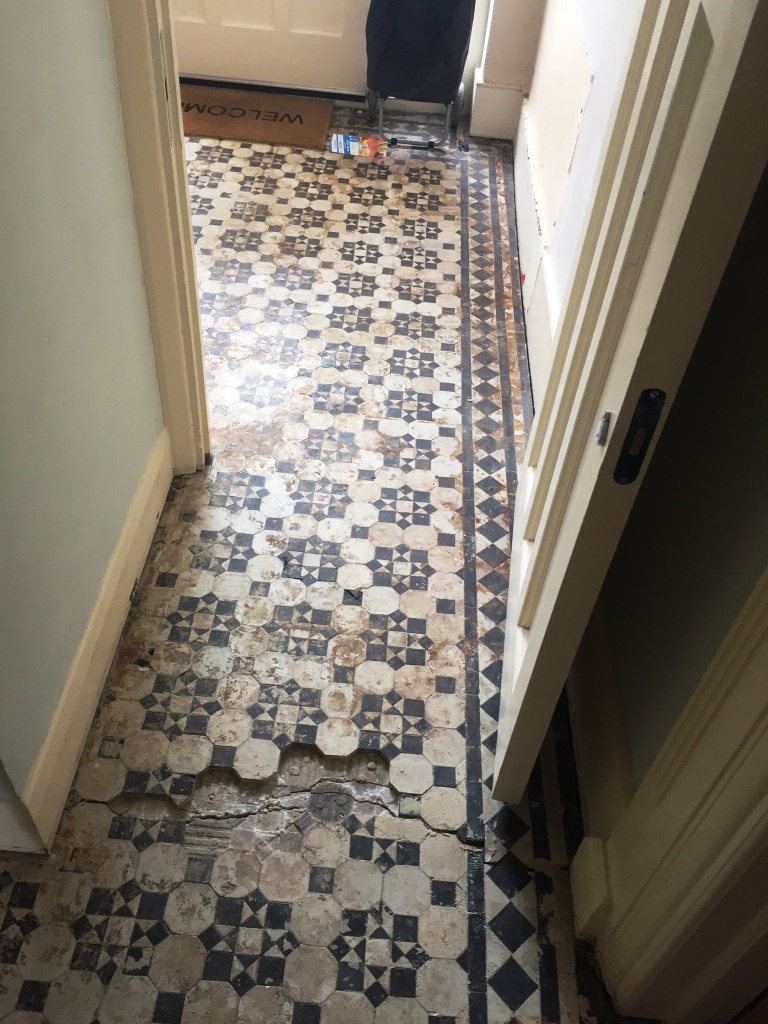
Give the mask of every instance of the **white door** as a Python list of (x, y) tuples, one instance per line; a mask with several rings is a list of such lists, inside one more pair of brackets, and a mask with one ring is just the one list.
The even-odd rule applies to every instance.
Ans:
[[(768, 138), (754, 96), (762, 94), (743, 69), (744, 63), (764, 90), (764, 41), (752, 37), (744, 48), (757, 0), (738, 5), (739, 15), (710, 24), (700, 0), (647, 0), (651, 43), (640, 33), (633, 53), (618, 114), (604, 156), (603, 171), (559, 328), (552, 373), (539, 403), (516, 497), (511, 582), (493, 796), (515, 804), (521, 797), (628, 516), (768, 156)], [(667, 395), (662, 416), (639, 475), (631, 480), (618, 459), (642, 450), (646, 427), (633, 417), (642, 393), (651, 390)], [(612, 414), (607, 438), (596, 444), (595, 433), (604, 413)]]
[(173, 7), (178, 65), (181, 75), (298, 88), (360, 94), (364, 92), (366, 75), (365, 24), (370, 0), (174, 0)]

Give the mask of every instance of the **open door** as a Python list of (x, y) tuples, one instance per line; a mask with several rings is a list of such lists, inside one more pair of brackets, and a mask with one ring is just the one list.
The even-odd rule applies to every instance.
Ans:
[(728, 5), (687, 0), (647, 1), (609, 138), (579, 257), (558, 327), (553, 370), (537, 415), (518, 489), (494, 797), (513, 803), (521, 798), (559, 696), (631, 508), (768, 157), (768, 133), (759, 113), (768, 105), (768, 66), (763, 51), (768, 32), (768, 2), (761, 0)]

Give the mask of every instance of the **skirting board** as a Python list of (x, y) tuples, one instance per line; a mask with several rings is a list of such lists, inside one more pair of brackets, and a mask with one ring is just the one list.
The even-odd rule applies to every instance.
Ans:
[(572, 862), (570, 871), (576, 934), (581, 937), (592, 937), (597, 934), (610, 908), (611, 895), (604, 841), (590, 836), (584, 838)]
[(470, 129), (470, 136), (515, 140), (523, 99), (523, 92), (521, 88), (509, 85), (498, 85), (484, 82), (478, 72), (475, 78)]
[(0, 800), (0, 848), (7, 851), (39, 854), (47, 851), (27, 810), (20, 799)]
[(534, 402), (537, 408), (544, 396), (554, 353), (554, 339), (545, 261), (549, 258), (544, 251), (536, 199), (536, 192), (528, 150), (527, 119), (527, 104), (524, 104), (520, 115), (515, 154), (515, 194), (518, 234), (519, 257), (529, 359)]
[(73, 780), (92, 719), (123, 628), (130, 603), (132, 589), (142, 570), (173, 474), (170, 440), (165, 428), (154, 445), (128, 510), (121, 534), (108, 563), (94, 607), (71, 665), (45, 740), (23, 788), (21, 800), (35, 825), (45, 848), (50, 849)]

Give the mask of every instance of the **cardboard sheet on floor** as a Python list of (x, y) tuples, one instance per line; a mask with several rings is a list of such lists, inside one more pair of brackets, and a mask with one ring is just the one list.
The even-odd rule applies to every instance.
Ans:
[(185, 135), (293, 146), (311, 149), (325, 149), (334, 101), (302, 96), (203, 86), (181, 85), (181, 105)]

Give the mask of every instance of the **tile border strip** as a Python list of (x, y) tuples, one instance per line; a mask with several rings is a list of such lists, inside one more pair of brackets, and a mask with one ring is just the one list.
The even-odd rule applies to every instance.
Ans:
[[(484, 842), (478, 641), (477, 577), (476, 562), (472, 380), (468, 170), (467, 159), (463, 157), (460, 164), (461, 180), (461, 368), (462, 392), (462, 488), (464, 548), (465, 639), (466, 748), (467, 754), (467, 818), (466, 839), (481, 846)], [(468, 952), (469, 1024), (487, 1024), (484, 867), (483, 848), (468, 852)]]

